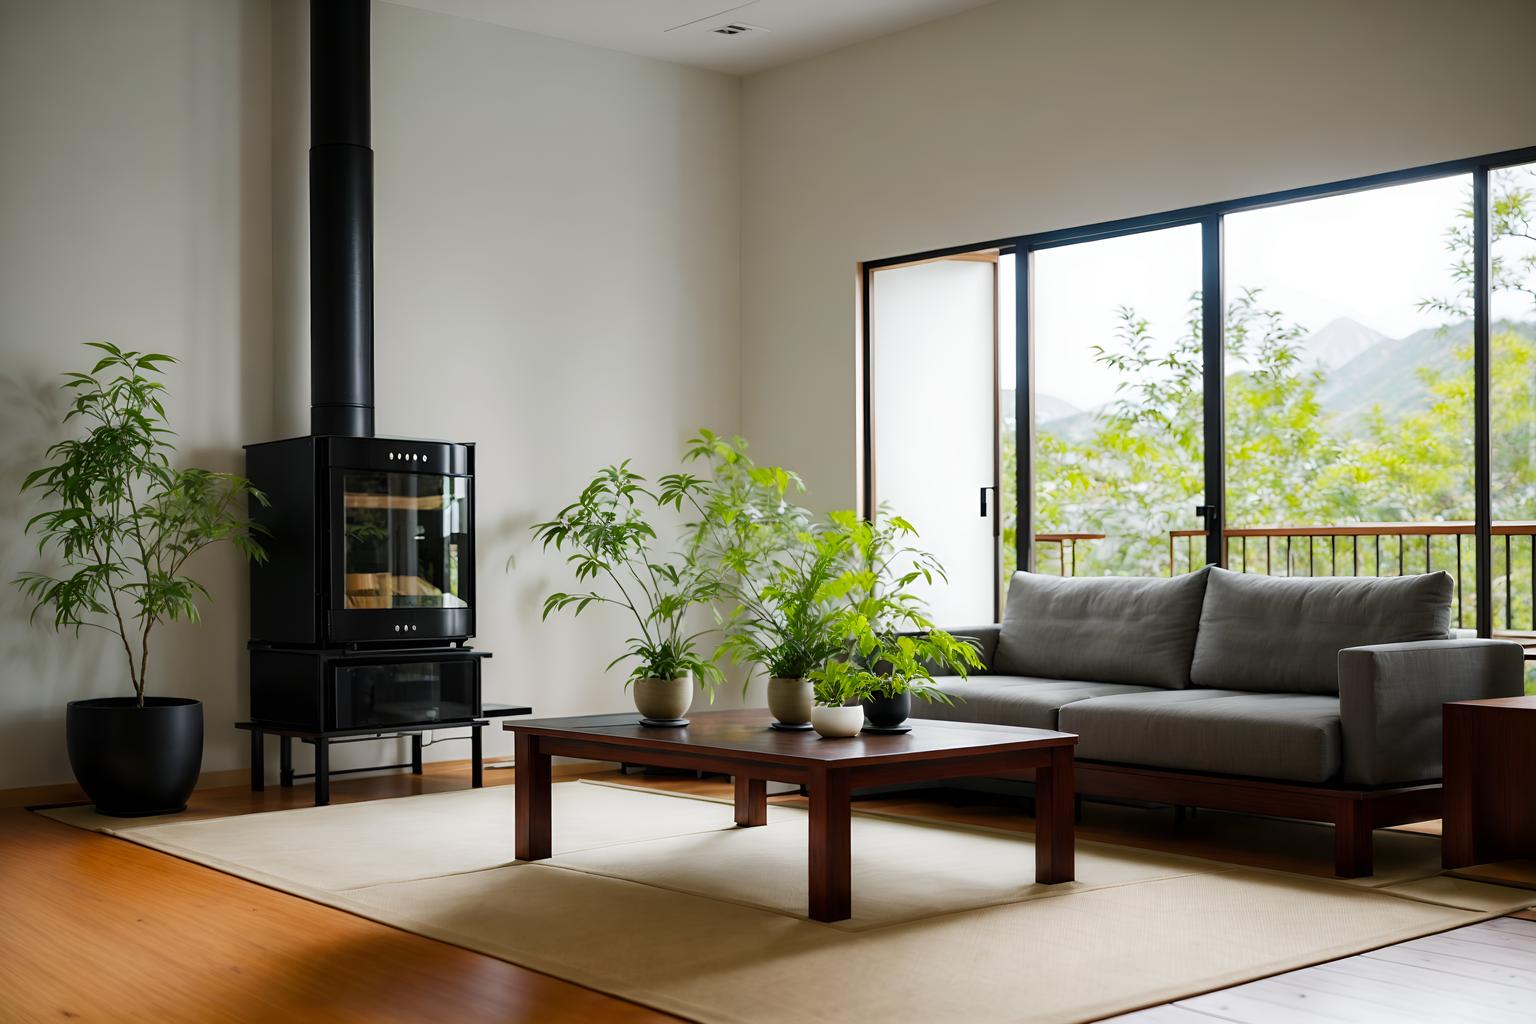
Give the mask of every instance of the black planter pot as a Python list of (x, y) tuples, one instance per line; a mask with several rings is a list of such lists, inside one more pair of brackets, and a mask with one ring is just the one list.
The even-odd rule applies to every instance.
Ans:
[(900, 728), (910, 716), (911, 706), (911, 691), (903, 691), (893, 696), (876, 696), (861, 701), (867, 726), (877, 729), (887, 730)]
[(100, 814), (131, 817), (180, 812), (185, 808), (200, 771), (203, 743), (203, 708), (200, 701), (181, 698), (146, 698), (144, 708), (137, 707), (134, 697), (78, 700), (68, 703), (66, 726), (68, 754), (75, 777)]

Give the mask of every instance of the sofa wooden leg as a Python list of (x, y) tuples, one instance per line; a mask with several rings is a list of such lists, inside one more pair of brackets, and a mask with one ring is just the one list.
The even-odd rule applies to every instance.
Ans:
[(1364, 877), (1373, 874), (1373, 834), (1369, 807), (1363, 801), (1341, 800), (1338, 805), (1335, 820), (1335, 875), (1342, 878)]

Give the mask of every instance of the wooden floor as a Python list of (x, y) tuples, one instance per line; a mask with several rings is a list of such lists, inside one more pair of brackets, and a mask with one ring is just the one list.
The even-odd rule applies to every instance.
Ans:
[(1303, 1024), (1347, 1021), (1356, 1024), (1530, 1024), (1536, 1020), (1536, 920), (1516, 916), (1497, 919), (1112, 1019), (1113, 1024), (1263, 1024), (1291, 1020)]
[[(671, 1021), (675, 1018), (533, 971), (372, 922), (125, 842), (74, 829), (17, 808), (0, 810), (0, 1021), (392, 1021), (607, 1022)], [(1138, 1024), (1354, 1020), (1536, 1021), (1536, 920), (1503, 919), (1120, 1018)], [(1082, 837), (1317, 874), (1329, 873), (1332, 843), (1322, 834), (1318, 853), (1273, 851), (1242, 841), (1240, 816), (1202, 814), (1173, 828), (1168, 813), (1088, 804)], [(1031, 825), (1014, 799), (948, 790), (860, 800), (866, 809), (1027, 831)], [(333, 803), (464, 788), (468, 769), (461, 763), (429, 765), (425, 774), (343, 778), (332, 783)], [(220, 816), (309, 805), (311, 789), (270, 787), (259, 795), (235, 785), (196, 792), (187, 816)], [(628, 783), (700, 794), (729, 795), (725, 781), (627, 776)], [(488, 786), (512, 782), (510, 770), (487, 770)], [(771, 798), (778, 803), (801, 802), (792, 795)]]

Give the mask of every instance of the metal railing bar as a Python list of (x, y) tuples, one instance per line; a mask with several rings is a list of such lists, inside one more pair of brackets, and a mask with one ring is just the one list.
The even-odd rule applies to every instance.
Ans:
[(1464, 626), (1465, 618), (1463, 600), (1462, 542), (1462, 535), (1458, 534), (1455, 538), (1456, 556), (1456, 616), (1458, 627)]
[(1512, 540), (1510, 535), (1506, 534), (1504, 538), (1505, 554), (1505, 595), (1506, 601), (1505, 616), (1505, 626), (1506, 630), (1512, 629), (1513, 615), (1512, 581), (1513, 573), (1513, 567), (1511, 559)]

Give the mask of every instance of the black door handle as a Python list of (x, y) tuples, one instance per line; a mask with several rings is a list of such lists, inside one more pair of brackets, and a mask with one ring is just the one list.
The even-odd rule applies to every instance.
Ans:
[(1217, 511), (1216, 505), (1212, 504), (1208, 505), (1196, 505), (1194, 511), (1196, 516), (1208, 521), (1216, 517)]
[[(988, 516), (987, 492), (992, 491), (995, 499), (997, 495), (997, 488), (994, 484), (980, 487), (980, 515), (984, 518)], [(992, 532), (994, 537), (1001, 537), (1001, 515), (993, 514), (992, 519)]]

